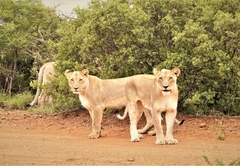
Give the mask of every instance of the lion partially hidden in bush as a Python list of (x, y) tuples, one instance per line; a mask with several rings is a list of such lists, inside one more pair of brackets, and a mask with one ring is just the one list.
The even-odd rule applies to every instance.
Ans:
[(47, 94), (43, 86), (49, 83), (50, 83), (51, 79), (56, 75), (54, 67), (55, 62), (47, 62), (49, 63), (45, 63), (40, 69), (38, 75), (38, 82), (37, 91), (34, 100), (27, 106), (32, 106), (37, 102), (39, 106), (43, 106), (45, 104), (51, 103), (52, 101), (52, 97)]
[[(126, 97), (125, 88), (126, 83), (131, 77), (120, 78), (116, 79), (101, 79), (95, 76), (89, 75), (89, 71), (85, 68), (84, 70), (71, 72), (68, 70), (65, 71), (65, 76), (67, 77), (68, 81), (70, 87), (72, 92), (79, 95), (79, 98), (83, 106), (88, 109), (89, 112), (92, 119), (92, 131), (88, 138), (97, 138), (101, 136), (101, 124), (103, 112), (105, 108), (119, 108), (123, 107), (127, 105), (127, 101)], [(146, 114), (146, 118), (147, 124), (144, 128), (148, 128), (153, 125), (147, 123), (153, 123), (151, 117)], [(154, 79), (156, 76), (150, 75), (145, 76)], [(147, 108), (143, 108), (143, 112), (148, 112)]]

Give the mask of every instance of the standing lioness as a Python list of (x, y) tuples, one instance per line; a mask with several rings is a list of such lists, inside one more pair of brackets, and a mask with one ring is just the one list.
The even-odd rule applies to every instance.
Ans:
[[(156, 144), (163, 144), (167, 143), (169, 144), (173, 144), (177, 143), (177, 140), (173, 138), (173, 127), (177, 112), (178, 90), (176, 82), (177, 78), (180, 74), (180, 69), (176, 68), (172, 70), (173, 71), (164, 69), (160, 71), (154, 70), (155, 79), (146, 75), (142, 75), (134, 76), (129, 79), (126, 84), (126, 92), (128, 104), (125, 110), (129, 113), (130, 121), (130, 127), (131, 141), (139, 141), (140, 139), (137, 129), (137, 122), (143, 111), (143, 108), (148, 108), (151, 112), (153, 119), (153, 123), (155, 128), (157, 139)], [(161, 123), (161, 113), (166, 112), (166, 121), (167, 131), (165, 139), (163, 133)]]
[[(157, 70), (155, 72), (156, 77), (155, 78), (151, 93), (152, 111), (153, 120), (155, 127), (157, 140), (156, 138), (156, 144), (164, 144), (166, 143), (171, 144), (175, 144), (179, 142), (173, 137), (173, 130), (174, 120), (177, 114), (178, 94), (177, 78), (180, 74), (180, 69), (176, 68), (172, 69), (174, 70), (170, 70), (162, 69), (161, 71)], [(162, 112), (166, 112), (166, 128), (167, 126), (166, 133), (166, 137), (164, 137), (163, 130), (161, 124), (161, 120), (158, 115), (162, 113)]]
[[(92, 119), (92, 131), (88, 138), (96, 138), (100, 137), (101, 133), (101, 124), (103, 112), (105, 108), (120, 108), (126, 106), (127, 102), (126, 100), (125, 87), (126, 82), (130, 77), (121, 78), (117, 79), (100, 79), (97, 77), (90, 75), (88, 69), (83, 69), (85, 70), (71, 72), (68, 70), (65, 71), (65, 76), (67, 77), (69, 85), (73, 93), (79, 94), (79, 98), (83, 106), (88, 109), (89, 112)], [(147, 116), (147, 123), (149, 121)]]

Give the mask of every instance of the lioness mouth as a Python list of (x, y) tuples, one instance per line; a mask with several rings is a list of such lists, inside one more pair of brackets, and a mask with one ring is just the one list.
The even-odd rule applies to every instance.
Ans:
[(171, 92), (171, 90), (163, 90), (162, 93), (166, 94), (170, 94)]
[(74, 94), (79, 94), (79, 92), (77, 91), (73, 91)]
[(163, 92), (170, 92), (172, 90), (163, 90)]

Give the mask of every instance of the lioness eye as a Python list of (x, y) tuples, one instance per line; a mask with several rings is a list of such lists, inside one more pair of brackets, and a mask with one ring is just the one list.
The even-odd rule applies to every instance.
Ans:
[(169, 80), (172, 80), (174, 78), (170, 77)]
[(73, 79), (69, 79), (72, 81), (73, 81)]
[(159, 77), (159, 80), (162, 80), (162, 77)]
[(79, 79), (79, 82), (83, 80), (81, 79)]

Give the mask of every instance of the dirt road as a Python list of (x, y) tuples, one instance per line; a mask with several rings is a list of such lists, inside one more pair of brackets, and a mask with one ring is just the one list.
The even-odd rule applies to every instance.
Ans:
[[(141, 141), (136, 143), (130, 142), (129, 125), (129, 119), (122, 121), (116, 119), (114, 115), (104, 116), (102, 126), (102, 137), (94, 140), (88, 139), (88, 135), (91, 131), (91, 121), (88, 113), (85, 112), (71, 113), (64, 115), (50, 116), (36, 115), (32, 115), (24, 111), (1, 111), (0, 112), (0, 165), (75, 165), (73, 164), (82, 165), (208, 165), (202, 156), (207, 156), (212, 164), (217, 164), (216, 159), (228, 165), (234, 160), (240, 163), (240, 119), (222, 118), (223, 119), (211, 118), (188, 118), (184, 117), (186, 121), (183, 126), (176, 126), (174, 130), (174, 137), (180, 142), (176, 145), (155, 145), (155, 136), (144, 135), (144, 137)], [(138, 127), (140, 128), (146, 123), (143, 117)]]

